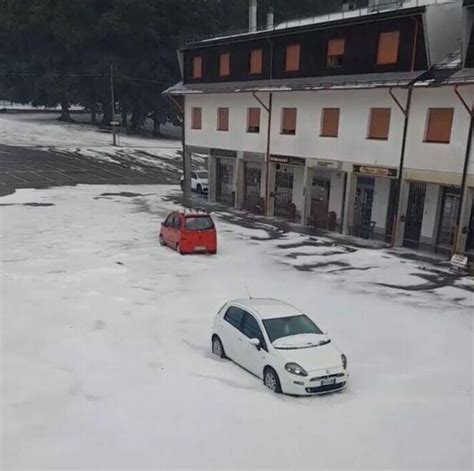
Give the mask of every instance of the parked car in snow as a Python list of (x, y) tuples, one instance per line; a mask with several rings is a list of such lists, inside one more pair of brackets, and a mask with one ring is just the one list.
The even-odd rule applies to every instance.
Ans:
[(303, 396), (326, 393), (343, 389), (348, 381), (347, 357), (339, 351), (327, 334), (323, 333), (311, 319), (298, 309), (284, 302), (272, 299), (247, 299), (228, 302), (220, 310), (215, 319), (211, 340), (212, 352), (219, 357), (230, 359), (263, 380), (265, 386), (275, 392)]
[(212, 254), (217, 253), (217, 238), (215, 226), (211, 217), (207, 212), (199, 211), (194, 211), (190, 212), (172, 212), (161, 225), (159, 236), (160, 245), (166, 245), (176, 250), (181, 254), (187, 254), (199, 252), (206, 252)]
[[(208, 172), (204, 170), (191, 171), (191, 190), (196, 192), (200, 194), (208, 194)], [(181, 189), (184, 190), (184, 175), (181, 175), (180, 181)]]

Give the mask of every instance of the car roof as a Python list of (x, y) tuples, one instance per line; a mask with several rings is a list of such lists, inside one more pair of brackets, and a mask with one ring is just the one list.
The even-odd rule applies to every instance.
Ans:
[(239, 299), (231, 301), (228, 303), (250, 310), (257, 315), (263, 320), (277, 318), (289, 317), (303, 314), (303, 312), (286, 302), (270, 298), (250, 298), (248, 299)]

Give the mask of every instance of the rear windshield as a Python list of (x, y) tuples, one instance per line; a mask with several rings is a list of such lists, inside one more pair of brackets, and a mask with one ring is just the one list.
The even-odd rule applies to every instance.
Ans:
[(199, 217), (187, 217), (185, 223), (185, 229), (190, 230), (205, 230), (212, 229), (214, 226), (211, 217), (201, 216)]

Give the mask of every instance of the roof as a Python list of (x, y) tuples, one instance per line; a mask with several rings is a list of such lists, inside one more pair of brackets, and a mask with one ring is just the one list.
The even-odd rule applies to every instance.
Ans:
[(267, 319), (287, 317), (304, 314), (302, 312), (293, 306), (283, 301), (270, 298), (251, 298), (249, 299), (239, 299), (231, 301), (232, 304), (235, 304), (253, 311), (256, 314), (263, 320)]
[(186, 84), (179, 82), (163, 92), (164, 94), (175, 95), (191, 95), (196, 94), (219, 93), (264, 92), (299, 91), (324, 90), (329, 89), (335, 90), (340, 89), (374, 88), (407, 86), (420, 75), (423, 71), (415, 72), (398, 72), (329, 76), (286, 79), (276, 79), (252, 81), (201, 83)]

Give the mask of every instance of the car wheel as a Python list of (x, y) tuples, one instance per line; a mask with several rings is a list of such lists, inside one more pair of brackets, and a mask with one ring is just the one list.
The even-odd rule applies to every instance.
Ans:
[(226, 358), (225, 352), (224, 348), (220, 339), (216, 334), (212, 339), (212, 353), (218, 357), (221, 358)]
[(165, 244), (165, 242), (162, 234), (160, 234), (159, 238), (159, 242), (161, 246), (164, 246)]
[(181, 249), (179, 242), (177, 245), (176, 243), (176, 251), (181, 255), (183, 255), (183, 253)]
[(203, 193), (201, 184), (198, 184), (196, 189), (198, 194), (202, 194)]
[(263, 381), (265, 386), (275, 393), (281, 393), (281, 386), (280, 381), (276, 372), (271, 367), (267, 367), (264, 371), (264, 376)]

